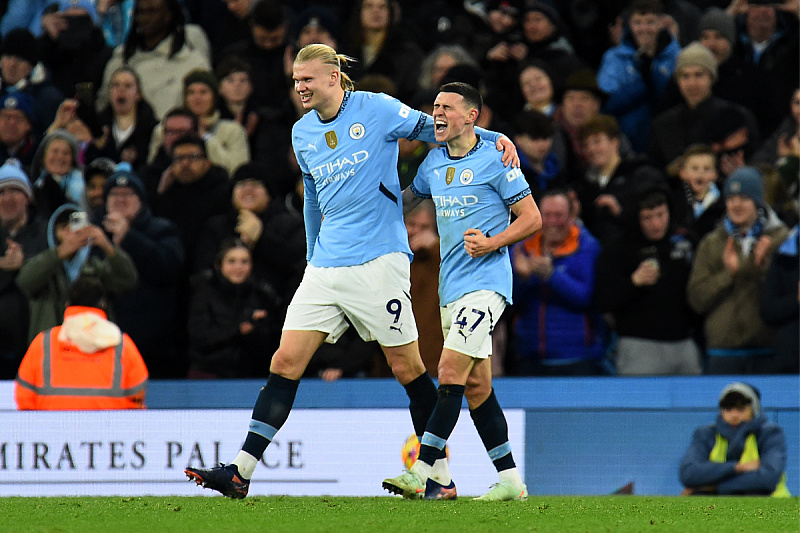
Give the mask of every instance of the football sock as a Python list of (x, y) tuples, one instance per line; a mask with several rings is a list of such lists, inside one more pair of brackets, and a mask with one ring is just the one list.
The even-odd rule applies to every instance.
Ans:
[(292, 380), (276, 374), (270, 374), (265, 385), (261, 390), (255, 404), (247, 435), (242, 450), (257, 459), (261, 458), (268, 445), (273, 439), (276, 432), (280, 429), (287, 419), (291, 410), (300, 380)]
[(256, 458), (250, 454), (244, 451), (240, 451), (232, 462), (234, 464), (238, 467), (239, 473), (242, 477), (248, 480), (252, 478), (253, 474), (258, 462)]
[(438, 389), (438, 398), (435, 409), (429, 420), (421, 441), (420, 455), (418, 461), (422, 461), (429, 465), (433, 465), (436, 460), (444, 456), (444, 450), (446, 443), (456, 424), (460, 413), (465, 387), (461, 385), (440, 385)]
[(474, 424), (489, 456), (498, 472), (514, 468), (515, 464), (508, 439), (508, 426), (502, 410), (492, 389), (490, 396), (483, 404), (470, 411)]
[(523, 483), (521, 476), (518, 469), (515, 467), (510, 469), (499, 471), (499, 478), (501, 482), (507, 480), (511, 482), (515, 487), (520, 487)]
[(429, 373), (426, 371), (418, 377), (404, 386), (410, 402), (409, 408), (415, 433), (419, 438), (423, 435), (426, 426), (436, 404), (437, 398), (437, 392), (436, 387)]
[(446, 457), (444, 458), (436, 459), (433, 465), (430, 475), (431, 479), (444, 486), (448, 486), (452, 480), (447, 459)]

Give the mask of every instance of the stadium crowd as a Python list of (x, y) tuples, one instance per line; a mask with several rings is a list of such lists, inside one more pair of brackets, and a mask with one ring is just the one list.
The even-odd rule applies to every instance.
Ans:
[[(152, 379), (264, 377), (279, 340), (283, 314), (306, 268), (302, 178), (291, 148), (291, 127), (303, 112), (291, 82), (293, 56), (306, 43), (324, 42), (357, 60), (348, 71), (358, 89), (391, 94), (416, 109), (429, 110), (441, 84), (457, 80), (480, 88), (485, 105), (476, 125), (508, 135), (518, 147), (522, 169), (542, 213), (543, 230), (513, 247), (514, 299), (494, 333), (493, 375), (620, 375), (798, 373), (798, 197), (800, 86), (797, 0), (767, 3), (753, 0), (562, 0), (318, 0), (11, 0), (0, 3), (0, 191), (0, 379), (13, 379), (31, 340), (63, 322), (68, 286), (83, 272), (100, 278), (109, 297), (108, 316), (138, 346)], [(422, 206), (406, 217), (413, 261), (412, 292), (424, 363), (434, 377), (443, 340), (436, 305), (439, 250), (433, 206)], [(364, 342), (351, 330), (336, 343), (319, 349), (305, 374), (325, 378), (391, 375), (378, 347)], [(421, 141), (400, 140), (398, 173), (407, 187), (430, 147)], [(86, 226), (71, 224), (75, 212), (89, 213)]]

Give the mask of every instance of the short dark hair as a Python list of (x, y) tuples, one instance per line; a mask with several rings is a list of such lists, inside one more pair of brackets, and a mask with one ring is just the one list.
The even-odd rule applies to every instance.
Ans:
[(663, 3), (659, 0), (635, 0), (630, 4), (629, 13), (630, 15), (637, 14), (664, 14), (664, 8)]
[(168, 111), (162, 120), (162, 125), (166, 123), (167, 119), (176, 116), (189, 118), (192, 122), (194, 132), (198, 131), (198, 125), (199, 125), (197, 116), (186, 107), (175, 107)]
[(555, 132), (555, 128), (553, 118), (537, 110), (523, 110), (517, 117), (515, 124), (517, 129), (517, 133), (521, 135), (526, 135), (534, 139), (548, 139), (552, 137)]
[(609, 115), (599, 114), (590, 118), (578, 131), (578, 137), (581, 142), (585, 141), (590, 136), (596, 134), (606, 134), (609, 138), (618, 139), (621, 137), (621, 131), (618, 123), (616, 119)]
[(172, 146), (172, 151), (173, 153), (178, 146), (187, 145), (194, 145), (201, 149), (204, 157), (207, 159), (208, 155), (205, 141), (200, 137), (195, 134), (191, 133), (182, 136), (175, 141)]
[(289, 19), (285, 8), (281, 2), (274, 0), (258, 0), (251, 6), (250, 17), (251, 27), (256, 26), (264, 28), (268, 30), (274, 30), (287, 23)]
[(443, 85), (439, 88), (440, 92), (454, 93), (462, 96), (469, 107), (477, 109), (479, 116), (482, 110), (483, 100), (479, 91), (473, 86), (463, 82), (452, 82)]
[(638, 203), (639, 212), (646, 209), (653, 209), (662, 205), (666, 205), (669, 206), (669, 198), (666, 192), (658, 188), (657, 188), (645, 193), (640, 199)]
[(253, 70), (250, 62), (237, 55), (228, 55), (221, 60), (218, 65), (215, 73), (218, 80), (220, 81), (224, 78), (234, 73), (243, 72), (247, 74), (252, 84), (253, 74)]
[(752, 404), (752, 400), (740, 392), (735, 391), (731, 391), (722, 398), (719, 403), (720, 409), (730, 409), (743, 407)]
[(69, 287), (67, 297), (68, 305), (99, 308), (105, 310), (107, 307), (107, 292), (102, 282), (96, 276), (80, 275)]

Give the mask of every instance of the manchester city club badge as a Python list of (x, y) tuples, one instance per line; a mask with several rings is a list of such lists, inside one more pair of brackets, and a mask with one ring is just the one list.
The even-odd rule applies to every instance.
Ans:
[(325, 133), (326, 142), (329, 148), (335, 149), (338, 144), (338, 139), (336, 135), (335, 131), (332, 130)]
[(474, 175), (473, 171), (469, 169), (465, 169), (460, 175), (459, 180), (461, 184), (465, 185), (470, 184), (474, 177)]
[(349, 133), (350, 137), (355, 140), (359, 140), (364, 136), (365, 132), (365, 127), (360, 123), (356, 123), (350, 126)]

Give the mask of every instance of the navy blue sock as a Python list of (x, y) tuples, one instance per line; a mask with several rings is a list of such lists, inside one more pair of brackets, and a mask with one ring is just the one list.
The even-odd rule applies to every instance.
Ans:
[(451, 434), (458, 420), (462, 404), (465, 386), (461, 385), (440, 385), (438, 389), (438, 399), (434, 410), (427, 425), (426, 430), (421, 440), (421, 446), (419, 460), (431, 465), (438, 459), (445, 456), (444, 448), (447, 440)]
[(417, 378), (405, 385), (404, 387), (409, 398), (409, 409), (415, 433), (420, 438), (424, 432), (436, 404), (437, 398), (437, 394), (436, 387), (429, 373), (426, 371)]
[(508, 438), (508, 426), (503, 412), (492, 389), (490, 396), (485, 402), (470, 412), (473, 422), (489, 456), (498, 472), (516, 467)]
[(277, 374), (270, 374), (265, 385), (261, 390), (255, 404), (246, 439), (241, 449), (260, 460), (269, 443), (273, 440), (275, 433), (280, 429), (287, 419), (291, 410), (299, 383), (299, 380), (291, 380)]

